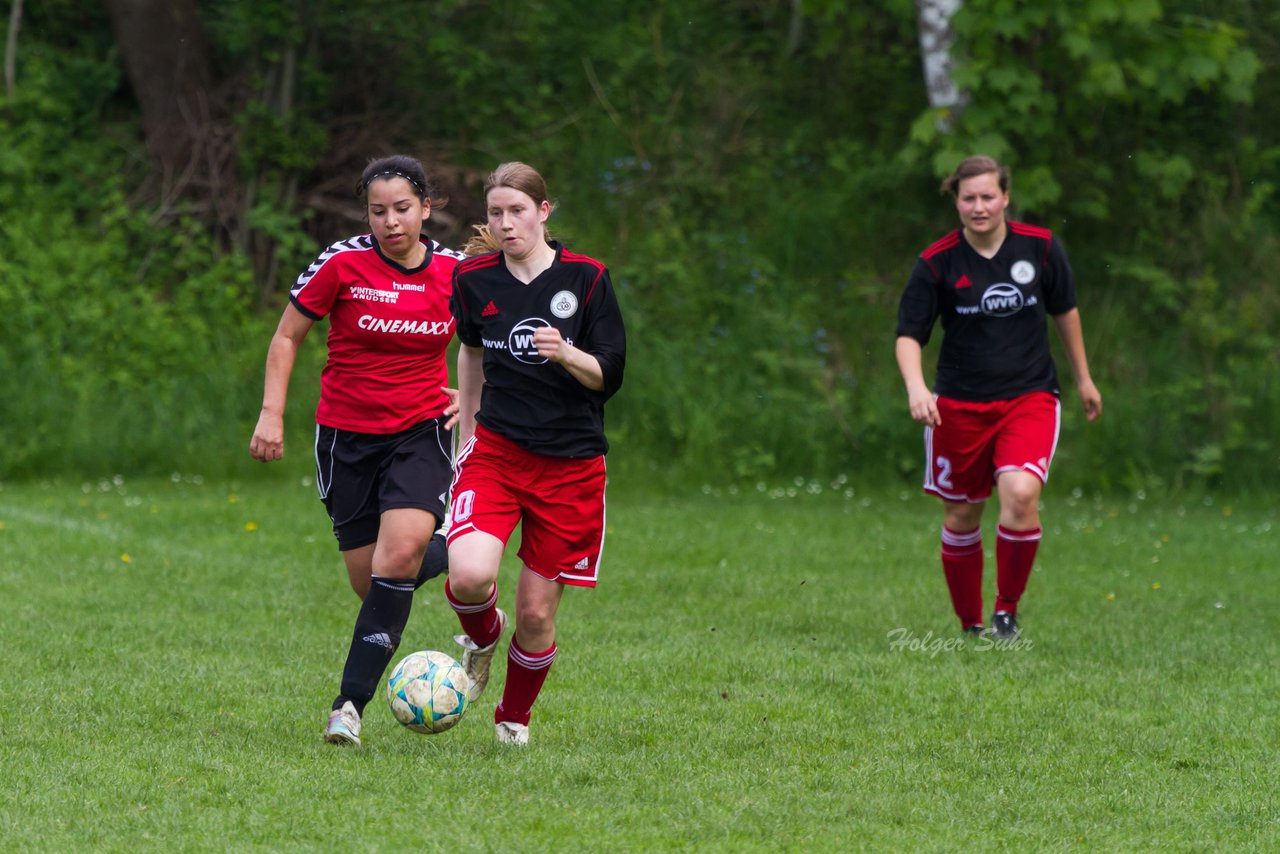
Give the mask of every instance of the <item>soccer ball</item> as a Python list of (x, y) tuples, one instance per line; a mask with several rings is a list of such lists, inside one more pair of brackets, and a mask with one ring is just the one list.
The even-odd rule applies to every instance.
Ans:
[(388, 700), (394, 717), (404, 726), (416, 732), (428, 734), (443, 732), (458, 723), (467, 709), (470, 680), (462, 666), (450, 656), (441, 652), (428, 650), (411, 653), (402, 659), (394, 668), (387, 682)]

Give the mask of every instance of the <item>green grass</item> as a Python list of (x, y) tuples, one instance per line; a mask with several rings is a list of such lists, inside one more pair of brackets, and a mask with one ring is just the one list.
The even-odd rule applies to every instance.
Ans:
[[(842, 850), (1268, 850), (1280, 845), (1280, 814), (1273, 791), (1280, 680), (1277, 673), (1280, 584), (1274, 569), (1280, 531), (1268, 501), (1100, 499), (1048, 494), (1046, 535), (1021, 615), (1028, 641), (1011, 648), (959, 645), (937, 559), (938, 507), (915, 492), (866, 493), (824, 483), (737, 494), (713, 489), (658, 496), (617, 484), (610, 491), (610, 531), (600, 588), (567, 592), (559, 621), (561, 652), (536, 709), (528, 749), (498, 749), (490, 725), (506, 659), (495, 657), (495, 685), (454, 731), (427, 738), (400, 729), (379, 697), (366, 714), (363, 750), (325, 746), (319, 732), (337, 684), (356, 606), (313, 488), (278, 469), (276, 478), (233, 484), (174, 479), (0, 486), (0, 839), (5, 850), (837, 851)], [(401, 649), (451, 649), (456, 622), (434, 581), (420, 593)], [(515, 564), (505, 566), (501, 603), (511, 605)]]

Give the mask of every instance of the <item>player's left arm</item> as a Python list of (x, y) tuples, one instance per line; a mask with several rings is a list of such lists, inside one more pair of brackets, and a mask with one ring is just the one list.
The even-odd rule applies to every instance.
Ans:
[(603, 269), (585, 301), (581, 340), (571, 344), (564, 340), (559, 330), (554, 327), (542, 327), (535, 331), (534, 344), (542, 356), (561, 365), (580, 384), (608, 399), (620, 388), (625, 364), (625, 328), (607, 269)]
[(1092, 379), (1089, 370), (1083, 338), (1082, 327), (1078, 309), (1073, 307), (1067, 312), (1053, 316), (1053, 320), (1075, 378), (1079, 394), (1087, 418), (1090, 422), (1100, 416), (1102, 409), (1102, 401), (1100, 393)]
[(533, 342), (541, 356), (564, 367), (572, 377), (585, 387), (594, 391), (602, 391), (604, 387), (603, 371), (597, 358), (565, 341), (558, 329), (551, 326), (535, 329)]

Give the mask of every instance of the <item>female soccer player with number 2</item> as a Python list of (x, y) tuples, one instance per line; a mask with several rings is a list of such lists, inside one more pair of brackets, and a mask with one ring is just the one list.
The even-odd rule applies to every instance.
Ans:
[[(1101, 414), (1102, 400), (1088, 370), (1072, 272), (1063, 248), (1049, 230), (1005, 219), (1009, 200), (1009, 171), (990, 157), (976, 156), (963, 160), (941, 188), (953, 196), (961, 225), (920, 254), (900, 301), (895, 352), (913, 419), (925, 426), (926, 470), (923, 489), (945, 503), (940, 556), (955, 611), (965, 632), (983, 633), (981, 517), (994, 485), (999, 497), (1000, 511), (996, 542), (997, 594), (990, 630), (999, 640), (1018, 637), (1017, 606), (1027, 584), (1042, 532), (1037, 504), (1056, 448), (1060, 422), (1059, 386), (1046, 331), (1046, 315), (1052, 318), (1072, 368), (1086, 416), (1091, 422)], [(933, 392), (927, 387), (922, 368), (922, 352), (939, 317), (944, 331)]]

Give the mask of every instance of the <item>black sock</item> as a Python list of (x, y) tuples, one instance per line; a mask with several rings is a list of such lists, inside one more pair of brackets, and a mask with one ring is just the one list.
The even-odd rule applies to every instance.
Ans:
[(334, 703), (334, 708), (340, 708), (344, 701), (350, 700), (362, 716), (366, 704), (373, 698), (381, 678), (397, 648), (409, 617), (413, 594), (413, 583), (407, 580), (384, 579), (375, 575), (359, 612), (344, 669), (340, 694)]
[(414, 583), (415, 589), (420, 588), (426, 581), (448, 572), (448, 550), (445, 538), (442, 534), (437, 533), (432, 537), (427, 546), (419, 572)]

